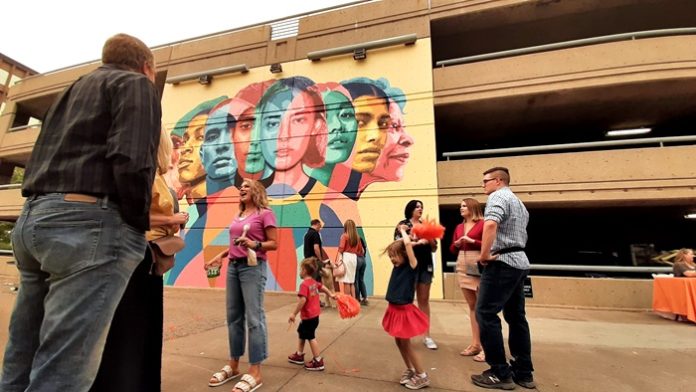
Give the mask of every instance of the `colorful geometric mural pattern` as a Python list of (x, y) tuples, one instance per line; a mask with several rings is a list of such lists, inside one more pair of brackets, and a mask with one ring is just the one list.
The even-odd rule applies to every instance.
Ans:
[[(303, 239), (312, 218), (320, 218), (325, 226), (321, 234), (324, 247), (331, 259), (335, 259), (344, 221), (353, 219), (364, 238), (357, 202), (369, 185), (378, 182), (393, 182), (402, 180), (414, 138), (406, 132), (404, 114), (407, 101), (404, 92), (384, 78), (374, 79), (359, 77), (337, 82), (316, 82), (302, 75), (253, 83), (229, 95), (223, 95), (198, 103), (182, 116), (170, 130), (174, 145), (173, 164), (175, 169), (169, 179), (191, 217), (183, 234), (187, 247), (177, 255), (175, 266), (164, 279), (169, 285), (225, 287), (226, 265), (220, 277), (208, 279), (203, 270), (203, 263), (229, 246), (228, 226), (238, 212), (238, 187), (244, 177), (261, 181), (267, 190), (271, 206), (278, 220), (278, 251), (269, 253), (267, 290), (295, 291), (300, 279), (297, 266), (303, 257)], [(369, 294), (373, 294), (373, 260), (379, 250), (368, 242), (366, 281)]]

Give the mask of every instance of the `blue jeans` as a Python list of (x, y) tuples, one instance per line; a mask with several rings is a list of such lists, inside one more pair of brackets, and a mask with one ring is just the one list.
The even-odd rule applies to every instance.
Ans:
[(267, 262), (259, 258), (257, 266), (250, 266), (245, 262), (230, 262), (227, 275), (227, 312), (228, 334), (231, 358), (238, 359), (244, 355), (245, 349), (246, 332), (248, 328), (249, 342), (249, 363), (253, 365), (260, 363), (268, 357), (268, 338), (264, 307), (264, 293), (267, 277)]
[(366, 286), (364, 281), (364, 277), (367, 265), (366, 260), (364, 256), (357, 256), (356, 278), (355, 281), (355, 291), (357, 300), (367, 299), (367, 291)]
[(137, 265), (143, 258), (146, 245), (144, 234), (124, 223), (115, 204), (101, 198), (97, 203), (65, 202), (61, 193), (28, 198), (12, 234), (12, 243), (20, 275), (20, 288), (10, 321), (8, 342), (5, 353), (0, 390), (4, 392), (27, 391), (89, 391), (99, 368), (106, 337), (116, 308)]
[[(513, 371), (518, 377), (525, 379), (532, 376), (533, 369), (531, 357), (531, 344), (530, 333), (525, 311), (524, 283), (529, 271), (517, 269), (499, 261), (493, 261), (484, 268), (481, 278), (476, 308), (476, 313), (480, 328), (480, 335), (487, 362), (495, 374), (501, 379), (509, 377)], [(513, 358), (509, 366), (507, 362), (503, 340), (501, 322), (498, 314), (501, 310), (505, 319), (509, 326), (509, 334), (508, 341), (510, 353)]]

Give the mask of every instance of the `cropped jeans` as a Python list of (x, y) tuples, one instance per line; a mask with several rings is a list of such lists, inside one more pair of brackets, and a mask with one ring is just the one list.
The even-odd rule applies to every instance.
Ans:
[(257, 266), (250, 266), (244, 261), (230, 261), (227, 276), (227, 290), (226, 294), (228, 333), (231, 359), (239, 359), (245, 352), (246, 333), (248, 329), (249, 363), (253, 365), (259, 364), (268, 357), (268, 337), (264, 306), (264, 293), (267, 277), (267, 261), (259, 259)]
[(12, 233), (12, 243), (20, 275), (20, 286), (15, 306), (10, 321), (8, 342), (5, 353), (0, 391), (7, 392), (32, 391), (88, 391), (96, 376), (112, 318), (133, 272), (143, 257), (146, 246), (145, 234), (127, 225), (121, 218), (117, 205), (104, 198), (94, 203), (63, 201), (64, 195), (56, 193), (29, 197)]
[[(480, 336), (487, 362), (497, 377), (502, 379), (507, 378), (513, 373), (521, 379), (531, 378), (533, 370), (531, 355), (531, 343), (529, 326), (526, 318), (524, 288), (524, 283), (529, 271), (514, 268), (500, 261), (492, 261), (483, 269), (476, 306), (476, 313), (480, 329)], [(512, 358), (510, 365), (507, 364), (503, 339), (501, 322), (498, 314), (501, 310), (509, 328), (508, 344)]]

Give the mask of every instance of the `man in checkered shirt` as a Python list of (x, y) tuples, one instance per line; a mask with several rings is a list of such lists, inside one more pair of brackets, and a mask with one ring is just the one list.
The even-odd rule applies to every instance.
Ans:
[[(503, 167), (494, 167), (484, 172), (483, 183), (484, 192), (489, 196), (484, 213), (484, 229), (482, 242), (480, 263), (483, 267), (476, 309), (476, 313), (481, 331), (481, 339), (487, 363), (492, 367), (480, 374), (470, 376), (473, 383), (484, 388), (503, 389), (514, 389), (515, 384), (531, 389), (536, 387), (532, 376), (531, 343), (529, 328), (525, 314), (524, 282), (529, 272), (529, 261), (524, 251), (527, 240), (528, 211), (520, 200), (509, 188), (510, 178), (508, 169)], [(509, 347), (512, 359), (508, 365), (503, 340), (501, 323), (498, 314), (501, 310), (509, 327)]]

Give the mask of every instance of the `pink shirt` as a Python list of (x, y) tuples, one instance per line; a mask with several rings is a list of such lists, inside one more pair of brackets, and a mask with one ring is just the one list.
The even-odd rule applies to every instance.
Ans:
[(298, 296), (302, 296), (307, 299), (300, 312), (301, 318), (303, 320), (311, 319), (319, 316), (321, 311), (320, 308), (320, 303), (319, 294), (322, 287), (322, 284), (318, 282), (311, 277), (306, 277), (302, 282), (299, 289)]
[[(276, 218), (272, 210), (268, 209), (263, 209), (244, 218), (238, 216), (234, 218), (229, 229), (230, 239), (229, 258), (240, 258), (247, 257), (247, 248), (243, 246), (238, 246), (234, 244), (234, 239), (242, 236), (244, 225), (249, 224), (249, 229), (247, 232), (246, 237), (252, 240), (262, 242), (267, 240), (265, 233), (265, 229), (269, 227), (276, 227)], [(259, 248), (256, 252), (258, 258), (266, 260), (266, 251)]]

